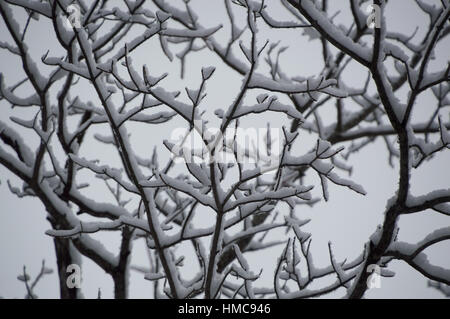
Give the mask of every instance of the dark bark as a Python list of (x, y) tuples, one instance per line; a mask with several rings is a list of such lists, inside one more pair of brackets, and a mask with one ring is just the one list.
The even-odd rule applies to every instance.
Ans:
[[(72, 264), (76, 263), (73, 259), (73, 257), (70, 252), (71, 239), (55, 237), (53, 240), (55, 248), (55, 251), (57, 266), (59, 282), (60, 299), (77, 299), (79, 295), (78, 288), (69, 288), (66, 282), (68, 273), (67, 272), (67, 267)], [(49, 218), (48, 219), (54, 229), (59, 229), (59, 226), (53, 219)]]
[(127, 275), (129, 260), (131, 254), (131, 250), (130, 248), (133, 232), (129, 227), (125, 227), (122, 231), (122, 239), (119, 258), (119, 263), (117, 267), (112, 271), (111, 275), (113, 279), (114, 283), (114, 295), (115, 299), (126, 299), (128, 296), (128, 292), (127, 288), (128, 284), (128, 275)]

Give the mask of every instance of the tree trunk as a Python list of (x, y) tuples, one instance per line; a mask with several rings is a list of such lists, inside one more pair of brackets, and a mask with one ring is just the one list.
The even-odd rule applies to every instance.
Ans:
[(56, 238), (55, 236), (54, 240), (55, 250), (57, 262), (59, 281), (60, 291), (60, 299), (77, 299), (79, 296), (79, 288), (69, 288), (66, 282), (67, 278), (67, 267), (71, 264), (76, 263), (70, 253), (70, 239), (62, 238)]

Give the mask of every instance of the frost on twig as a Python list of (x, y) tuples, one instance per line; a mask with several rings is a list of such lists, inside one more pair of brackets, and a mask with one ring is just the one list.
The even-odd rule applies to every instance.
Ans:
[(39, 297), (35, 294), (34, 289), (40, 280), (46, 275), (52, 274), (53, 270), (45, 266), (45, 260), (43, 260), (42, 263), (40, 271), (32, 281), (31, 276), (27, 273), (25, 265), (24, 267), (23, 265), (23, 273), (17, 276), (18, 280), (24, 283), (27, 292), (25, 296), (25, 299), (36, 299)]

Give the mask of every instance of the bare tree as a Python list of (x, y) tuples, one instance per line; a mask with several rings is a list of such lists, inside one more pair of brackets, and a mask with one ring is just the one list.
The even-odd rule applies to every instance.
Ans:
[[(429, 17), (423, 38), (388, 31), (384, 12), (390, 5), (381, 0), (374, 0), (369, 20), (363, 8), (363, 1), (351, 0), (346, 4), (351, 20), (347, 26), (335, 23), (327, 0), (282, 0), (278, 1), (234, 0), (217, 1), (218, 10), (225, 10), (228, 20), (211, 27), (203, 26), (191, 1), (125, 1), (7, 0), (0, 2), (2, 21), (9, 35), (0, 46), (21, 61), (24, 78), (16, 83), (10, 83), (1, 74), (1, 99), (16, 108), (27, 108), (34, 117), (27, 119), (20, 115), (0, 120), (0, 162), (22, 182), (21, 188), (8, 182), (11, 191), (19, 197), (31, 196), (39, 199), (45, 207), (51, 227), (47, 234), (54, 237), (61, 298), (80, 298), (80, 291), (66, 286), (67, 267), (78, 262), (79, 254), (91, 260), (113, 278), (115, 298), (127, 298), (128, 273), (132, 268), (145, 273), (145, 279), (153, 281), (155, 298), (260, 298), (264, 297), (295, 298), (317, 297), (344, 288), (348, 298), (361, 298), (367, 290), (372, 270), (379, 269), (380, 276), (393, 276), (387, 265), (393, 260), (402, 260), (440, 287), (450, 284), (450, 270), (431, 265), (424, 250), (450, 238), (450, 227), (438, 229), (416, 244), (397, 241), (398, 221), (402, 215), (433, 211), (450, 215), (450, 189), (435, 189), (422, 196), (413, 196), (410, 191), (410, 172), (450, 145), (450, 121), (441, 114), (449, 104), (449, 63), (436, 72), (429, 71), (430, 62), (450, 32), (450, 2), (446, 0), (431, 5), (421, 0), (416, 0), (417, 7)], [(367, 194), (362, 186), (344, 177), (352, 168), (345, 162), (349, 157), (379, 139), (384, 139), (390, 162), (399, 162), (398, 189), (386, 205), (383, 222), (362, 248), (359, 258), (349, 261), (338, 261), (329, 243), (329, 267), (320, 268), (314, 265), (310, 234), (302, 229), (308, 221), (300, 219), (297, 208), (301, 205), (313, 205), (321, 199), (312, 196), (313, 185), (308, 185), (305, 176), (315, 176), (325, 201), (329, 198), (328, 183), (332, 183), (363, 195)], [(180, 80), (186, 76), (187, 55), (208, 53), (222, 61), (214, 67), (205, 65), (195, 73), (200, 85), (171, 91), (164, 83), (167, 74), (156, 74), (144, 64), (136, 63), (137, 51), (154, 38), (160, 43), (151, 49), (162, 51), (170, 61), (181, 60)], [(292, 76), (282, 70), (281, 56), (289, 48), (267, 39), (266, 31), (280, 32), (293, 31), (321, 44), (316, 63), (322, 63), (322, 71), (314, 76)], [(167, 140), (157, 146), (151, 156), (140, 156), (131, 137), (134, 122), (148, 127), (163, 126), (176, 119), (184, 121), (184, 135), (177, 141)], [(213, 112), (202, 106), (209, 83), (222, 68), (229, 68), (242, 76), (242, 84), (232, 103)], [(257, 145), (241, 143), (240, 122), (268, 111), (278, 117), (283, 112), (288, 118), (277, 140), (273, 135), (273, 127), (264, 123), (264, 135)], [(120, 159), (120, 168), (79, 155), (89, 130), (108, 124), (109, 136), (95, 135), (96, 141), (114, 147)], [(281, 246), (278, 259), (266, 256), (276, 264), (272, 285), (262, 288), (254, 286), (261, 273), (247, 261), (247, 252), (261, 252)], [(37, 23), (48, 23), (48, 29), (58, 40), (58, 49), (50, 49), (41, 57), (34, 54), (27, 43), (27, 31)], [(434, 95), (435, 111), (430, 119), (415, 121), (412, 116), (419, 96), (426, 91)], [(145, 239), (150, 265), (149, 270), (130, 266), (132, 241)], [(87, 184), (79, 181), (80, 171), (89, 172), (92, 181), (102, 182), (116, 201), (99, 203)], [(119, 255), (114, 255), (89, 234), (105, 231), (121, 232)], [(351, 64), (367, 73), (367, 80), (357, 89), (345, 84), (341, 76)], [(313, 149), (300, 154), (297, 146), (302, 144), (299, 134), (308, 132), (316, 137)], [(190, 279), (182, 278), (183, 260), (195, 258), (196, 275)], [(89, 87), (95, 92), (88, 103), (78, 96), (80, 86)], [(325, 124), (322, 109), (331, 105), (336, 115), (331, 124)], [(205, 227), (196, 223), (199, 215), (214, 216), (215, 222)], [(276, 229), (284, 229), (286, 235), (271, 241), (266, 238)], [(277, 4), (290, 19), (279, 18), (271, 8)], [(336, 278), (318, 287), (312, 284), (325, 277)], [(171, 153), (170, 159), (164, 163), (157, 158), (161, 153)], [(396, 96), (400, 90), (407, 91), (405, 102)], [(39, 139), (37, 147), (27, 138), (31, 134)], [(217, 35), (225, 29), (228, 38), (225, 42)], [(174, 168), (181, 160), (183, 172)]]

